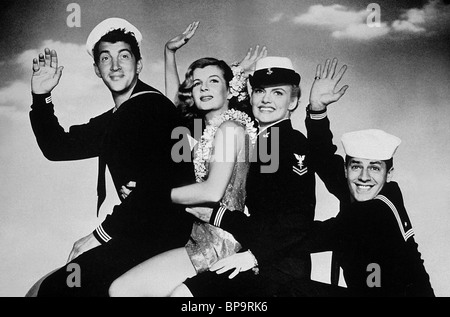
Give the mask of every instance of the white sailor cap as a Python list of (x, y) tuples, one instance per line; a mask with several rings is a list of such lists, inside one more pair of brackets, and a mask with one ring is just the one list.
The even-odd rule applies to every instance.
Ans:
[(114, 30), (123, 29), (127, 32), (133, 33), (136, 39), (139, 46), (141, 44), (143, 37), (140, 31), (133, 25), (129, 22), (121, 18), (108, 18), (97, 25), (92, 31), (88, 37), (86, 45), (86, 48), (90, 56), (93, 57), (93, 50), (98, 41), (105, 35)]
[(268, 86), (288, 84), (299, 85), (301, 79), (300, 75), (295, 72), (292, 61), (286, 57), (270, 56), (258, 60), (255, 66), (255, 71), (253, 75), (254, 76), (250, 76), (250, 83), (252, 87), (263, 87)]
[(357, 131), (344, 134), (342, 138), (342, 142), (345, 152), (348, 156), (356, 158), (380, 160), (388, 160), (392, 158), (402, 141), (397, 137), (380, 130), (374, 129), (370, 129), (368, 130)]

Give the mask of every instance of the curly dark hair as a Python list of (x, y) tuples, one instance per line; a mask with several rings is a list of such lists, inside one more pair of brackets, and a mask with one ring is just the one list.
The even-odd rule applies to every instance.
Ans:
[(102, 37), (95, 45), (93, 49), (94, 60), (97, 65), (100, 58), (100, 54), (99, 50), (100, 42), (115, 43), (122, 41), (130, 45), (131, 50), (137, 61), (141, 60), (142, 58), (141, 52), (137, 41), (133, 32), (128, 32), (124, 29), (115, 29)]

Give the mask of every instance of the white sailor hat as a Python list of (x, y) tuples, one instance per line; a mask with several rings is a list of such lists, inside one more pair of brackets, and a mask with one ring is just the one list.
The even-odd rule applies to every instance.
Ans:
[(286, 57), (269, 56), (261, 59), (257, 61), (254, 74), (250, 78), (250, 83), (252, 87), (262, 87), (287, 84), (299, 85), (301, 78), (299, 74), (295, 72), (292, 61)]
[(374, 129), (370, 129), (368, 130), (357, 131), (344, 134), (342, 138), (342, 143), (346, 154), (351, 157), (357, 158), (379, 160), (388, 160), (392, 158), (402, 141), (397, 137), (380, 130)]
[(121, 18), (108, 18), (97, 25), (92, 31), (88, 37), (86, 45), (86, 48), (90, 56), (93, 57), (93, 50), (98, 41), (105, 35), (114, 30), (123, 29), (127, 32), (133, 33), (133, 34), (136, 39), (139, 46), (141, 44), (143, 37), (140, 31), (133, 25), (129, 22)]

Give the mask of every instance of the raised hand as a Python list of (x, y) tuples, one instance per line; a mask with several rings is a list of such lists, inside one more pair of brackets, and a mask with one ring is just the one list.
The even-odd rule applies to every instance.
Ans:
[(190, 39), (194, 36), (197, 29), (198, 29), (200, 21), (199, 23), (198, 21), (190, 24), (183, 33), (170, 40), (166, 43), (166, 49), (172, 52), (175, 52), (189, 42)]
[(342, 66), (339, 72), (336, 74), (338, 61), (335, 57), (332, 62), (328, 58), (322, 72), (322, 65), (318, 65), (316, 71), (316, 76), (311, 90), (310, 99), (311, 110), (318, 111), (322, 111), (329, 105), (339, 100), (350, 86), (346, 85), (337, 91), (337, 86), (343, 77), (347, 69), (346, 65)]
[(259, 51), (260, 47), (261, 46), (257, 45), (254, 50), (251, 47), (245, 57), (239, 64), (242, 68), (243, 69), (246, 76), (250, 75), (253, 71), (255, 65), (258, 60), (267, 56), (267, 49), (265, 46)]
[(46, 94), (51, 92), (58, 84), (62, 75), (63, 67), (58, 67), (58, 59), (56, 51), (45, 48), (44, 54), (40, 54), (38, 60), (36, 57), (33, 61), (33, 72), (31, 84), (32, 92), (35, 94)]

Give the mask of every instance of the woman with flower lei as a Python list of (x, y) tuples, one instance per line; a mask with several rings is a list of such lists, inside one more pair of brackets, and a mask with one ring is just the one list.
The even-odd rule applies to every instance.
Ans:
[[(247, 97), (238, 91), (246, 84), (247, 72), (255, 62), (266, 55), (265, 47), (259, 52), (258, 46), (253, 53), (251, 49), (245, 58), (233, 71), (225, 62), (212, 58), (203, 58), (196, 61), (190, 66), (186, 74), (186, 80), (180, 85), (176, 67), (175, 52), (187, 43), (194, 34), (198, 26), (198, 22), (190, 25), (185, 32), (166, 44), (166, 94), (170, 97), (175, 91), (174, 87), (178, 87), (179, 92), (175, 101), (190, 126), (200, 122), (205, 128), (193, 151), (196, 183), (172, 190), (171, 198), (174, 203), (189, 206), (209, 205), (218, 203), (231, 210), (244, 210), (246, 194), (245, 186), (252, 153), (257, 137), (257, 129), (250, 115), (239, 109), (239, 104)], [(229, 233), (208, 223), (198, 222), (194, 224), (190, 240), (185, 247), (169, 251), (150, 259), (131, 270), (114, 282), (109, 292), (113, 296), (167, 296), (187, 279), (208, 270), (214, 263), (239, 251), (241, 247), (240, 243)]]

